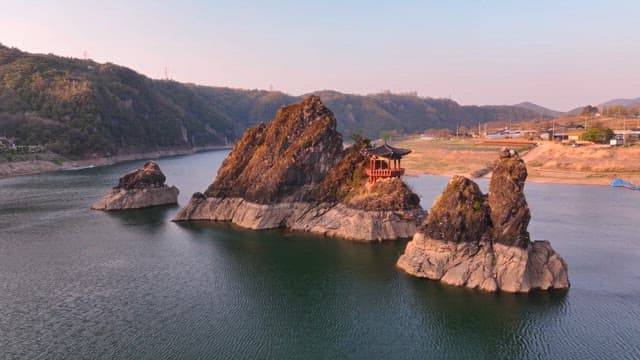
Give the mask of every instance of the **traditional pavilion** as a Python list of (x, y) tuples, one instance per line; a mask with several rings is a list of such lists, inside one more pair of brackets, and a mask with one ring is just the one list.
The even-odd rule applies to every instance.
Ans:
[(384, 178), (399, 177), (404, 175), (405, 170), (401, 166), (401, 158), (412, 151), (408, 149), (402, 149), (393, 147), (385, 143), (385, 144), (375, 148), (365, 149), (362, 151), (364, 155), (369, 157), (369, 164), (366, 170), (366, 173), (369, 178), (369, 183), (375, 183), (380, 178)]

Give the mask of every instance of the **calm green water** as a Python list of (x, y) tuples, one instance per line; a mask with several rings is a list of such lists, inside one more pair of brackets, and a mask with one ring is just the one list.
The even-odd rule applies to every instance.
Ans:
[[(226, 359), (423, 359), (427, 358), (512, 359), (538, 358), (577, 359), (640, 358), (640, 238), (637, 225), (640, 215), (640, 193), (604, 187), (527, 184), (527, 194), (534, 216), (529, 230), (535, 239), (549, 239), (570, 265), (571, 291), (525, 295), (491, 294), (442, 286), (435, 282), (411, 278), (395, 270), (394, 265), (406, 242), (364, 244), (282, 231), (251, 232), (223, 224), (190, 226), (170, 223), (177, 206), (112, 214), (88, 210), (91, 203), (117, 182), (118, 177), (143, 162), (0, 180), (0, 358), (5, 359), (186, 359), (195, 358)], [(202, 191), (211, 181), (227, 152), (212, 152), (158, 161), (170, 183), (180, 187), (182, 205), (194, 191)], [(408, 179), (427, 208), (444, 188), (447, 178), (426, 176)]]

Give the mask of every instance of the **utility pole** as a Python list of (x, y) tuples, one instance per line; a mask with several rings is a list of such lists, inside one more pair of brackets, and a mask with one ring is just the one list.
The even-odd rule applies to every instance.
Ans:
[(165, 80), (169, 80), (168, 73), (168, 67), (165, 66), (164, 69), (164, 76)]

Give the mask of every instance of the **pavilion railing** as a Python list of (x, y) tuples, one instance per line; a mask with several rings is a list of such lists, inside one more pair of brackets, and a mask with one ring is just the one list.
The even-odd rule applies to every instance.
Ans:
[(372, 177), (399, 177), (403, 175), (404, 175), (405, 170), (404, 168), (386, 169), (373, 169), (367, 168), (366, 171), (367, 176)]

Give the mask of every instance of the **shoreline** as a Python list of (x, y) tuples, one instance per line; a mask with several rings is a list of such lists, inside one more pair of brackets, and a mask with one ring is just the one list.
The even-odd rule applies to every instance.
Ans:
[[(528, 174), (527, 181), (536, 183), (609, 186), (612, 180), (619, 178), (636, 184), (640, 183), (640, 166), (637, 161), (640, 157), (640, 147), (613, 148), (605, 145), (597, 145), (574, 147), (554, 143), (542, 142), (529, 149), (522, 149), (521, 156), (527, 166)], [(450, 177), (454, 175), (460, 175), (470, 178), (487, 178), (491, 176), (490, 170), (493, 166), (493, 155), (500, 147), (478, 141), (469, 140), (451, 141), (423, 141), (412, 137), (397, 144), (398, 147), (410, 148), (414, 151), (402, 160), (408, 176), (413, 176), (425, 174)]]
[[(40, 160), (0, 163), (0, 179), (22, 176), (35, 175), (48, 172), (106, 166), (129, 161), (156, 159), (164, 157), (187, 155), (203, 152), (232, 149), (232, 146), (219, 146), (207, 146), (176, 150), (159, 150), (150, 152), (79, 160), (66, 161), (62, 164), (56, 164), (50, 161)], [(573, 185), (587, 185), (608, 186), (614, 178), (619, 177), (634, 183), (640, 183), (640, 174), (633, 171), (627, 172), (615, 172), (609, 173), (577, 171), (553, 169), (539, 169), (528, 165), (529, 174), (527, 181), (537, 183)], [(413, 176), (428, 175), (450, 177), (456, 175), (460, 175), (474, 179), (490, 179), (491, 173), (478, 177), (474, 177), (470, 173), (450, 171), (440, 171), (418, 170), (411, 168), (406, 168), (406, 176)], [(523, 159), (527, 160), (527, 153)], [(554, 173), (561, 176), (553, 176)]]
[[(607, 179), (589, 179), (561, 178), (538, 176), (529, 174), (527, 178), (527, 182), (546, 184), (569, 185), (578, 185), (601, 186), (609, 186), (610, 182), (617, 176), (612, 175), (611, 180)], [(423, 175), (450, 177), (457, 175), (464, 176), (472, 180), (479, 179), (483, 179), (490, 180), (491, 176), (491, 173), (479, 177), (475, 177), (470, 174), (450, 173), (443, 173), (439, 174), (435, 173), (415, 171), (414, 170), (405, 172), (405, 176), (411, 177), (415, 177)], [(577, 172), (568, 174), (576, 175), (580, 173)]]
[[(636, 184), (640, 182), (640, 178), (638, 172), (617, 172), (609, 174), (576, 171), (556, 170), (548, 170), (532, 168), (528, 170), (527, 182), (564, 185), (581, 185), (604, 186), (610, 186), (611, 181), (615, 178), (621, 178)], [(426, 171), (417, 171), (413, 169), (407, 169), (405, 176), (413, 177), (423, 175), (450, 177), (457, 175), (464, 176), (471, 179), (491, 179), (491, 172), (478, 177), (468, 173), (458, 173), (450, 172), (438, 173)], [(546, 173), (551, 173), (562, 174), (566, 177), (543, 176), (537, 173)]]
[(231, 150), (232, 146), (211, 145), (213, 146), (201, 146), (188, 149), (168, 150), (159, 150), (150, 152), (121, 155), (109, 157), (102, 157), (78, 160), (70, 160), (60, 164), (45, 160), (38, 160), (24, 161), (0, 163), (0, 179), (22, 176), (35, 175), (50, 172), (64, 170), (72, 170), (93, 167), (101, 167), (129, 161), (134, 161), (143, 159), (147, 160), (156, 159), (164, 157), (187, 155), (203, 152), (221, 150)]

